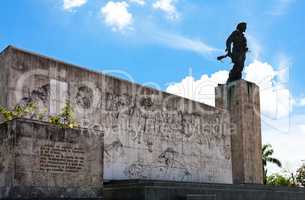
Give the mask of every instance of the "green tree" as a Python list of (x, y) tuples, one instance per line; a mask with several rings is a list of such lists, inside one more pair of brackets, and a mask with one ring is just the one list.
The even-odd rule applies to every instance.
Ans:
[(297, 182), (304, 187), (305, 187), (305, 164), (303, 164), (297, 171), (296, 178)]
[(272, 157), (274, 151), (271, 145), (269, 144), (264, 144), (262, 150), (262, 156), (263, 168), (264, 184), (268, 183), (267, 182), (267, 163), (271, 163), (277, 165), (278, 167), (282, 167), (282, 166), (281, 162), (277, 159)]
[(276, 173), (277, 174), (273, 174), (267, 177), (267, 184), (272, 185), (276, 185), (289, 186), (290, 184), (289, 178), (286, 177), (280, 174)]
[(283, 175), (278, 173), (274, 173), (276, 174), (273, 174), (267, 177), (267, 184), (270, 185), (288, 186), (292, 187), (296, 186), (295, 179), (294, 181), (294, 176), (292, 175)]

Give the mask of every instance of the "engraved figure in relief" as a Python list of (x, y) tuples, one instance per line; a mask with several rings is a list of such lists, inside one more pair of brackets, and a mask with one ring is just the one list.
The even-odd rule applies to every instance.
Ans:
[(183, 161), (180, 160), (180, 156), (179, 152), (176, 151), (172, 148), (170, 147), (160, 154), (155, 164), (152, 165), (159, 166), (155, 169), (157, 169), (157, 173), (159, 173), (160, 178), (164, 177), (168, 177), (173, 178), (177, 180), (182, 180), (190, 178), (192, 176), (190, 172), (187, 168)]
[(105, 163), (109, 163), (109, 161), (114, 162), (120, 157), (124, 155), (124, 152), (123, 145), (119, 139), (116, 139), (116, 140), (109, 144), (106, 144), (104, 149), (104, 153), (106, 161), (108, 161)]
[(78, 91), (76, 95), (76, 99), (77, 105), (81, 106), (84, 109), (88, 109), (92, 106), (93, 100), (94, 95), (92, 89), (86, 86), (82, 86), (78, 88)]

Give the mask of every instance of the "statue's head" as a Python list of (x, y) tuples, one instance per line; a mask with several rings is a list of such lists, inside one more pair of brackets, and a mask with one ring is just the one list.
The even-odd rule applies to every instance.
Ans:
[(241, 32), (245, 32), (247, 27), (247, 24), (244, 22), (242, 22), (238, 24), (236, 29), (240, 31)]

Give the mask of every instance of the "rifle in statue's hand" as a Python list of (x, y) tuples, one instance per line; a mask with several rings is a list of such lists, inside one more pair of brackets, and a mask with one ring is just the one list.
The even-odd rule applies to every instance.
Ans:
[(232, 54), (230, 50), (228, 48), (224, 51), (228, 52), (226, 54), (222, 56), (218, 56), (217, 59), (218, 61), (222, 61), (224, 58), (228, 57), (232, 58)]
[(222, 56), (218, 56), (217, 59), (218, 61), (222, 61), (224, 58), (229, 57), (229, 56), (228, 52), (227, 54)]
[[(219, 61), (221, 61), (225, 58), (228, 57), (232, 58), (232, 54), (228, 52), (227, 54), (220, 56), (217, 57), (218, 62)], [(251, 52), (248, 48), (246, 48), (246, 52), (248, 53)]]

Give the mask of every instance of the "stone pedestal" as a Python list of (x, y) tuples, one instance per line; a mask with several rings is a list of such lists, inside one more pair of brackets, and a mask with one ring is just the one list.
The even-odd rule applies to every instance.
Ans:
[(259, 184), (263, 183), (263, 172), (262, 159), (261, 129), (260, 106), (259, 88), (256, 84), (243, 80), (239, 80), (223, 85), (219, 85), (216, 89), (216, 107), (222, 108), (228, 110), (230, 114), (231, 128), (231, 138), (233, 181), (235, 183), (255, 183)]
[(102, 199), (103, 195), (103, 136), (98, 132), (91, 132), (86, 129), (63, 129), (53, 125), (36, 121), (21, 119), (16, 119), (0, 125), (0, 199), (12, 199), (16, 198), (21, 199), (38, 199), (77, 198)]

